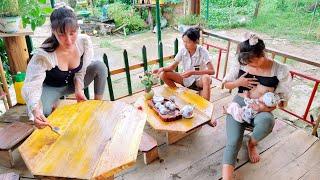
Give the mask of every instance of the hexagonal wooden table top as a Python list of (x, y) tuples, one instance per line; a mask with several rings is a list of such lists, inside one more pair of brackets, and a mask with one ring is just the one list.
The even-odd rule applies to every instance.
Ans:
[(138, 150), (146, 119), (146, 115), (138, 111), (132, 106), (122, 102), (113, 102), (89, 100), (84, 102), (70, 105), (65, 105), (56, 109), (48, 118), (51, 124), (60, 128), (61, 135), (56, 134), (47, 127), (41, 130), (36, 130), (19, 148), (21, 155), (30, 171), (36, 176), (76, 178), (82, 179), (103, 178), (111, 176), (119, 171), (128, 167), (134, 163), (137, 157)]
[(191, 104), (195, 106), (194, 114), (194, 118), (188, 119), (182, 118), (181, 120), (177, 120), (172, 122), (166, 122), (162, 121), (155, 111), (148, 106), (144, 98), (145, 97), (141, 97), (136, 101), (135, 106), (143, 105), (144, 110), (147, 114), (147, 122), (155, 129), (160, 131), (171, 132), (179, 132), (184, 133), (188, 132), (209, 122), (213, 111), (213, 104), (200, 96), (193, 91), (187, 88), (181, 87), (174, 89), (164, 85), (160, 86), (154, 88), (154, 94), (164, 96), (162, 97), (168, 98), (171, 96), (175, 96), (175, 102), (181, 109), (185, 105)]

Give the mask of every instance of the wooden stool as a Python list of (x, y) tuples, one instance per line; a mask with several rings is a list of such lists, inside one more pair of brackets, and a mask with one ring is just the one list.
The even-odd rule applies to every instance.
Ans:
[(19, 180), (19, 175), (13, 172), (10, 173), (0, 174), (0, 180)]
[(33, 126), (25, 123), (19, 122), (14, 122), (0, 130), (0, 162), (3, 166), (8, 167), (10, 168), (14, 166), (14, 162), (13, 158), (12, 153), (16, 147), (17, 148), (33, 131)]
[(139, 149), (143, 154), (145, 164), (149, 164), (155, 160), (159, 158), (158, 151), (157, 142), (154, 138), (147, 134), (148, 133), (143, 132), (143, 133), (140, 144)]

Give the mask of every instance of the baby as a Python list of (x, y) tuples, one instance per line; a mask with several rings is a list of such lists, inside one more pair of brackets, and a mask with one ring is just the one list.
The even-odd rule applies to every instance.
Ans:
[(251, 99), (249, 93), (250, 92), (245, 92), (245, 96), (244, 101), (246, 105), (242, 107), (237, 103), (235, 102), (230, 103), (225, 111), (229, 114), (237, 121), (241, 123), (246, 122), (250, 124), (252, 119), (259, 113), (258, 111), (254, 110), (253, 106), (257, 106), (262, 107), (260, 106), (274, 107), (281, 101), (280, 96), (272, 92), (267, 92), (265, 93), (257, 99)]

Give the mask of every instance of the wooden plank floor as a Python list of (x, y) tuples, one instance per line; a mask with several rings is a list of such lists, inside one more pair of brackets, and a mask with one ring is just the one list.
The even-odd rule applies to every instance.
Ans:
[[(148, 125), (145, 126), (145, 131), (156, 139), (159, 145), (159, 151), (160, 159), (148, 165), (143, 164), (143, 155), (139, 154), (136, 164), (130, 169), (116, 175), (116, 179), (142, 179), (151, 180), (174, 179), (221, 179), (222, 157), (226, 142), (225, 127), (225, 116), (218, 118), (218, 125), (214, 128), (206, 125), (197, 132), (172, 145), (165, 145), (165, 134), (154, 130)], [(251, 164), (248, 159), (245, 143), (248, 139), (250, 132), (246, 132), (242, 147), (238, 156), (236, 167), (235, 179), (293, 179), (318, 180), (320, 176), (320, 144), (319, 139), (309, 135), (302, 130), (292, 126), (283, 121), (279, 118), (276, 122), (273, 132), (258, 145), (259, 152), (261, 153), (261, 161), (256, 164)], [(214, 102), (214, 108), (222, 111), (222, 104), (229, 102), (232, 98), (226, 90), (222, 90), (218, 87), (212, 88), (212, 96), (211, 101)], [(24, 177), (32, 177), (23, 162), (18, 162), (16, 169), (7, 169), (0, 166), (0, 174), (13, 171), (19, 173)], [(138, 94), (131, 97), (121, 99), (132, 104), (135, 99), (142, 94)], [(16, 161), (20, 161), (18, 152), (16, 154)]]

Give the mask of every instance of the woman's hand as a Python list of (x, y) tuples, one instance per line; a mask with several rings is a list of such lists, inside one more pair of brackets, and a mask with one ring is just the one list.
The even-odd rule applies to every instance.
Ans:
[(156, 74), (161, 74), (159, 73), (163, 72), (163, 68), (159, 68), (159, 69), (152, 70), (154, 71), (151, 73)]
[(245, 76), (249, 73), (246, 73), (244, 74), (236, 80), (236, 83), (238, 87), (240, 86), (249, 88), (250, 89), (254, 88), (255, 86), (259, 84), (259, 83), (256, 78), (245, 78)]
[(37, 108), (32, 111), (35, 119), (34, 120), (34, 125), (39, 129), (45, 128), (45, 127), (49, 125), (49, 123), (47, 119), (41, 112), (39, 109), (40, 108)]
[(181, 76), (184, 78), (187, 78), (191, 76), (192, 75), (194, 75), (194, 71), (192, 70), (188, 70), (190, 71), (186, 71), (182, 73), (181, 72)]
[(86, 101), (87, 99), (83, 91), (81, 90), (77, 90), (75, 91), (75, 95), (77, 102), (79, 102)]

